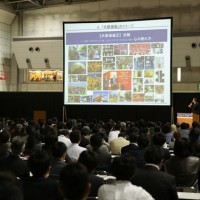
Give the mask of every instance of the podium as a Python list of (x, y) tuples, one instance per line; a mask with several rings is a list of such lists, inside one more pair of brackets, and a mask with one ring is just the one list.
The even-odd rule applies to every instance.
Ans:
[(38, 122), (38, 119), (42, 119), (45, 123), (46, 121), (46, 111), (34, 111), (33, 116), (34, 114), (33, 118), (36, 123)]
[(177, 123), (181, 124), (182, 123), (184, 122), (189, 124), (191, 129), (192, 125), (192, 124), (194, 121), (199, 122), (199, 115), (194, 113), (177, 113)]

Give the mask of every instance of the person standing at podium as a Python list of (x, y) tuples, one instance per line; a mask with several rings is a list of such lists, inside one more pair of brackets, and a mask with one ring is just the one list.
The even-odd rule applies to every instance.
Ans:
[(192, 113), (197, 114), (199, 114), (199, 103), (197, 99), (198, 98), (193, 98), (192, 101), (188, 106), (192, 111)]

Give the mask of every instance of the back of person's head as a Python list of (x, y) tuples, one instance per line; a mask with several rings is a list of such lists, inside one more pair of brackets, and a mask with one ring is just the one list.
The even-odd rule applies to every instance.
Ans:
[(134, 157), (130, 155), (126, 154), (114, 158), (112, 163), (111, 164), (111, 174), (117, 178), (117, 180), (129, 180), (134, 177), (133, 176), (135, 172), (136, 166), (136, 162)]
[(64, 129), (65, 127), (65, 123), (63, 122), (58, 122), (57, 125), (57, 129)]
[(63, 168), (62, 169), (59, 176), (59, 183), (61, 192), (66, 199), (69, 200), (82, 200), (86, 198), (90, 192), (90, 188), (88, 172), (85, 166), (80, 163), (77, 162), (75, 163), (72, 162), (68, 164)]
[(195, 142), (192, 146), (192, 150), (193, 156), (196, 156), (200, 158), (200, 141)]
[(81, 130), (81, 135), (85, 136), (90, 135), (91, 131), (89, 127), (90, 126), (84, 126)]
[(195, 96), (193, 99), (194, 102), (197, 102), (198, 100)]
[(166, 140), (165, 135), (161, 132), (157, 132), (159, 133), (155, 133), (152, 138), (152, 141), (154, 145), (163, 146), (165, 144)]
[(89, 173), (90, 173), (96, 168), (97, 164), (98, 163), (96, 154), (92, 151), (83, 151), (80, 155), (78, 161), (79, 162), (83, 164), (87, 169)]
[(45, 145), (47, 146), (51, 146), (55, 144), (58, 140), (58, 138), (56, 134), (52, 132), (50, 132), (46, 134), (45, 141)]
[(10, 138), (10, 133), (6, 130), (2, 130), (4, 131), (0, 132), (0, 144), (3, 144), (8, 142)]
[(19, 182), (16, 177), (8, 172), (0, 172), (0, 199), (3, 200), (23, 200), (23, 193), (21, 188), (19, 184)]
[(25, 147), (25, 138), (20, 136), (15, 136), (12, 140), (11, 146), (11, 150), (13, 154), (19, 155), (24, 151)]
[(101, 135), (98, 133), (96, 133), (92, 135), (90, 139), (90, 143), (93, 149), (96, 150), (100, 148), (102, 144), (103, 141), (101, 140), (103, 139)]
[(138, 145), (139, 147), (144, 149), (145, 148), (149, 146), (150, 141), (147, 135), (145, 134), (140, 134), (138, 138)]
[(70, 139), (72, 143), (79, 143), (81, 139), (81, 134), (80, 130), (76, 129), (74, 129), (70, 134)]
[(111, 122), (107, 122), (105, 128), (106, 130), (110, 131), (113, 127), (113, 123)]
[(120, 132), (118, 135), (118, 137), (122, 137), (125, 138), (127, 136), (128, 137), (125, 132)]
[(50, 118), (49, 118), (46, 123), (48, 126), (52, 126), (53, 122), (54, 121)]
[(30, 170), (34, 177), (45, 177), (46, 173), (47, 174), (50, 167), (50, 157), (48, 153), (46, 151), (42, 150), (43, 151), (37, 151), (30, 155), (29, 159), (28, 160), (28, 166)]
[(53, 157), (59, 159), (63, 157), (63, 155), (64, 157), (67, 151), (67, 148), (65, 144), (62, 142), (56, 142), (55, 146), (54, 144), (52, 148), (52, 153)]
[(195, 121), (192, 123), (192, 128), (197, 128), (199, 125), (199, 123)]
[(175, 156), (177, 156), (181, 158), (185, 158), (191, 155), (190, 143), (188, 139), (186, 138), (182, 138), (175, 140), (174, 148), (174, 152)]
[(160, 147), (155, 145), (151, 145), (153, 146), (149, 146), (145, 151), (144, 158), (146, 163), (150, 164), (154, 164), (157, 165), (161, 163), (162, 157), (162, 152)]
[(172, 132), (171, 131), (171, 127), (170, 123), (165, 123), (162, 128), (162, 130), (164, 134)]
[(149, 130), (150, 129), (146, 126), (142, 127), (140, 127), (140, 133), (143, 134), (148, 134)]
[(72, 121), (74, 120), (69, 119), (66, 121), (66, 128), (69, 130), (73, 128), (73, 125), (74, 127), (76, 123)]
[(155, 125), (154, 130), (155, 133), (160, 132), (161, 132), (161, 127), (157, 125)]
[(189, 138), (191, 143), (193, 143), (197, 141), (199, 139), (200, 135), (200, 129), (198, 128), (192, 128), (190, 131)]
[(139, 135), (137, 131), (131, 131), (127, 134), (129, 135), (129, 139), (131, 143), (137, 143), (138, 141), (138, 139)]
[(172, 124), (171, 127), (171, 131), (175, 132), (176, 130), (177, 132), (177, 128), (175, 124)]
[(181, 126), (180, 124), (181, 129), (187, 129), (187, 125), (184, 121), (182, 124), (181, 122)]
[(18, 123), (18, 125), (17, 123), (15, 127), (17, 131), (21, 131), (23, 127), (22, 124)]
[(96, 123), (93, 128), (92, 131), (93, 133), (97, 133), (101, 131), (102, 129), (102, 125), (100, 123)]
[(121, 128), (120, 122), (119, 124), (118, 122), (115, 126), (115, 130), (120, 130)]
[(66, 129), (61, 129), (63, 130), (58, 130), (58, 135), (63, 135), (69, 137), (69, 135), (70, 135), (68, 130)]
[(181, 134), (180, 131), (175, 131), (173, 135), (175, 139), (176, 140), (181, 138)]

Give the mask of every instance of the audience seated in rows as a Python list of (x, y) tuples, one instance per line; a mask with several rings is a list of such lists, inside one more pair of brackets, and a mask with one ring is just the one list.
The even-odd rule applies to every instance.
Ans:
[[(91, 130), (91, 133), (82, 134), (82, 138), (86, 139), (82, 144), (83, 147), (87, 144), (87, 149), (93, 150), (93, 153), (97, 159), (97, 165), (94, 170), (101, 170), (110, 171), (111, 157), (110, 146), (115, 139), (110, 142), (110, 144), (106, 143), (106, 139), (110, 132), (115, 131), (119, 126), (119, 130), (124, 130), (127, 136), (127, 140), (124, 139), (125, 142), (128, 142), (127, 145), (121, 148), (121, 153), (124, 154), (128, 153), (135, 156), (138, 168), (146, 167), (145, 165), (144, 154), (150, 143), (161, 147), (163, 161), (167, 163), (172, 160), (173, 157), (170, 158), (169, 151), (163, 147), (166, 137), (162, 132), (165, 125), (173, 127), (168, 123), (164, 124), (164, 126), (159, 122), (146, 122), (141, 119), (135, 122), (127, 121), (126, 122), (120, 121), (115, 122), (110, 120), (106, 123), (96, 119), (89, 123), (81, 119), (73, 120), (69, 119), (64, 123), (60, 123), (56, 118), (48, 119), (46, 124), (42, 123), (35, 123), (33, 120), (27, 121), (23, 119), (18, 119), (14, 121), (10, 120), (10, 124), (0, 124), (3, 127), (7, 127), (9, 131), (9, 136), (12, 132), (14, 136), (16, 128), (16, 124), (22, 124), (22, 131), (19, 137), (24, 140), (25, 148), (24, 152), (24, 145), (18, 156), (19, 160), (23, 156), (29, 156), (35, 153), (42, 148), (44, 150), (49, 154), (53, 171), (53, 164), (61, 161), (60, 158), (62, 157), (62, 164), (61, 169), (66, 166), (66, 162), (71, 162), (67, 155), (71, 156), (77, 154), (75, 159), (71, 159), (76, 162), (79, 159), (82, 152), (85, 152), (86, 148), (80, 147), (80, 141), (81, 131), (85, 129), (85, 131)], [(187, 128), (189, 132), (190, 157), (195, 155), (199, 160), (200, 150), (200, 145), (199, 141), (200, 135), (199, 123), (193, 123), (192, 129)], [(68, 146), (66, 157), (64, 156), (55, 156), (54, 151), (62, 134), (69, 141), (69, 137), (73, 138), (73, 132), (79, 132), (77, 138), (80, 138), (73, 144), (65, 144), (64, 148), (60, 148), (66, 150), (66, 146)], [(172, 148), (172, 140), (179, 141), (181, 136), (178, 127), (177, 131), (173, 131), (171, 127), (170, 132), (173, 134), (174, 140), (173, 138), (169, 140), (169, 147)], [(6, 138), (6, 149), (2, 148), (7, 153), (3, 153), (7, 159), (10, 158), (9, 151), (7, 144), (9, 137)], [(69, 124), (68, 128), (74, 130), (69, 134), (67, 131), (67, 138), (64, 132), (67, 128), (67, 124)], [(186, 175), (181, 175), (176, 171), (174, 176), (181, 176), (185, 181)], [(20, 168), (16, 166), (11, 170), (9, 165), (8, 170), (15, 172)], [(0, 134), (0, 150), (1, 148), (1, 135), (3, 138), (4, 129)], [(184, 158), (191, 163), (196, 159), (192, 159)], [(0, 168), (8, 168), (1, 164), (1, 157), (0, 159)], [(58, 179), (59, 170), (56, 169), (56, 179)], [(27, 165), (25, 160), (21, 160), (23, 164)], [(69, 152), (70, 149), (75, 151), (72, 153)], [(61, 138), (62, 143), (61, 146), (63, 146), (64, 142)], [(180, 161), (182, 159), (176, 159), (176, 162)], [(93, 186), (90, 194), (93, 194)], [(22, 179), (25, 177), (17, 175)], [(28, 170), (27, 176), (29, 176), (29, 168)], [(16, 141), (14, 137), (12, 142)], [(118, 132), (117, 139), (119, 139), (118, 135), (120, 136)], [(51, 178), (54, 173), (52, 171)], [(179, 186), (179, 182), (177, 182), (177, 186)], [(169, 130), (168, 128), (163, 130)], [(44, 145), (40, 142), (44, 142)], [(13, 155), (14, 150), (11, 154)], [(90, 172), (90, 177), (92, 173)], [(95, 193), (97, 193), (97, 189)]]
[(135, 185), (140, 186), (150, 193), (155, 200), (161, 200), (159, 199), (166, 200), (177, 200), (178, 198), (176, 188), (176, 184), (175, 177), (164, 172), (160, 171), (160, 170), (162, 166), (163, 159), (162, 150), (160, 146), (158, 146), (152, 145), (146, 149), (144, 156), (145, 160), (145, 167), (142, 169), (137, 169), (135, 174), (131, 182)]
[(111, 165), (111, 174), (116, 177), (117, 181), (115, 184), (105, 184), (100, 187), (98, 193), (98, 199), (101, 200), (129, 200), (133, 199), (142, 200), (153, 200), (152, 196), (141, 187), (136, 186), (131, 184), (130, 180), (134, 175), (136, 167), (134, 158), (132, 156), (126, 155), (122, 155), (119, 157), (115, 157)]

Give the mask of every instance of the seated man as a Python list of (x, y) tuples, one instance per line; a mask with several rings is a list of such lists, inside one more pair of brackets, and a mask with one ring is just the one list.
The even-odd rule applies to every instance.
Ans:
[(153, 199), (149, 193), (147, 192), (142, 188), (131, 184), (130, 180), (133, 176), (135, 172), (136, 167), (135, 158), (129, 155), (122, 155), (119, 157), (115, 157), (111, 165), (111, 174), (116, 177), (117, 181), (116, 184), (105, 184), (100, 187), (98, 192), (98, 196), (99, 200), (130, 200), (134, 199), (141, 200), (153, 200)]
[(7, 173), (0, 172), (0, 199), (3, 200), (23, 200), (23, 193), (20, 186), (19, 181), (13, 174), (7, 172)]
[(188, 139), (186, 138), (180, 138), (175, 141), (174, 150), (174, 152), (175, 156), (173, 156), (168, 160), (167, 160), (165, 164), (167, 173), (168, 173), (175, 176), (176, 180), (176, 185), (179, 187), (189, 187), (194, 186), (194, 185), (198, 179), (198, 177), (200, 166), (200, 159), (197, 157), (192, 156), (191, 151), (190, 143)]
[(8, 156), (9, 156), (10, 148), (10, 134), (7, 130), (3, 130), (0, 134), (0, 160)]
[(70, 139), (72, 143), (68, 148), (67, 151), (68, 156), (69, 156), (72, 161), (77, 161), (81, 152), (86, 150), (86, 148), (79, 146), (79, 144), (81, 140), (81, 135), (80, 131), (75, 129), (76, 130), (73, 130), (70, 134)]
[(66, 146), (67, 147), (69, 147), (71, 144), (71, 142), (69, 138), (69, 131), (65, 129), (61, 129), (63, 130), (59, 130), (58, 133), (58, 140), (59, 142), (63, 142)]
[(123, 154), (127, 153), (131, 151), (133, 151), (139, 148), (137, 142), (139, 134), (135, 131), (132, 131), (128, 133), (129, 137), (130, 144), (126, 146), (122, 147), (121, 152)]
[(122, 147), (129, 145), (130, 142), (124, 137), (126, 137), (125, 133), (121, 132), (120, 132), (118, 136), (119, 137), (110, 141), (110, 145), (111, 153), (114, 154), (121, 154), (121, 151)]
[(61, 171), (59, 179), (60, 190), (62, 194), (63, 197), (68, 200), (85, 200), (90, 192), (91, 187), (87, 170), (85, 166), (84, 166), (80, 163), (75, 162), (74, 164), (73, 162), (68, 164), (61, 170)]
[(89, 173), (89, 177), (91, 184), (91, 191), (89, 195), (89, 196), (93, 197), (97, 196), (97, 193), (99, 188), (103, 183), (104, 185), (104, 180), (101, 178), (93, 174), (93, 172), (95, 169), (97, 165), (97, 158), (94, 152), (90, 151), (84, 151), (80, 154), (78, 162), (82, 163), (87, 169)]
[(26, 161), (25, 161), (20, 158), (20, 155), (24, 152), (25, 146), (25, 140), (23, 137), (19, 136), (15, 136), (12, 140), (11, 147), (11, 154), (7, 157), (1, 160), (0, 161), (0, 169), (7, 170), (11, 171), (12, 172), (18, 177), (22, 179), (28, 177), (29, 177), (29, 170)]
[(175, 177), (168, 174), (164, 172), (160, 171), (160, 169), (162, 165), (162, 151), (160, 147), (158, 146), (150, 146), (150, 147), (146, 149), (144, 156), (145, 160), (145, 167), (142, 169), (138, 169), (132, 180), (132, 183), (139, 186), (143, 187), (144, 189), (152, 195), (152, 197), (158, 200), (162, 199), (163, 200), (177, 200), (178, 198), (177, 194), (176, 187)]
[(52, 151), (53, 159), (51, 161), (51, 167), (49, 177), (52, 178), (58, 179), (59, 177), (60, 170), (66, 165), (65, 158), (66, 160), (67, 149), (66, 145), (62, 142), (58, 142), (53, 146)]
[(90, 143), (92, 147), (92, 149), (95, 153), (97, 157), (97, 163), (96, 170), (103, 171), (108, 171), (110, 167), (111, 161), (111, 155), (106, 151), (102, 149), (101, 150), (102, 143), (103, 145), (103, 140), (102, 136), (98, 133), (96, 133), (92, 135), (90, 139)]
[(58, 182), (54, 180), (48, 179), (48, 177), (50, 170), (50, 158), (49, 154), (45, 151), (44, 150), (42, 151), (38, 151), (33, 154), (31, 154), (28, 160), (28, 165), (31, 172), (33, 176), (27, 179), (23, 179), (23, 184), (24, 200), (36, 200), (34, 199), (41, 200), (60, 200), (61, 196), (58, 189)]

